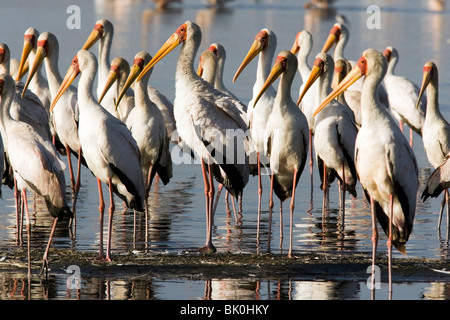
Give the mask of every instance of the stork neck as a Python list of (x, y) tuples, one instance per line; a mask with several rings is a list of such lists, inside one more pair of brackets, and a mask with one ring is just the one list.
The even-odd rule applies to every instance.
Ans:
[[(273, 58), (273, 54), (271, 54), (264, 49), (259, 55), (259, 59), (257, 68), (256, 79), (255, 83), (253, 87), (253, 96), (256, 97), (259, 93), (265, 82), (270, 73), (272, 60)], [(269, 96), (275, 96), (276, 92), (272, 85), (265, 91), (264, 95)]]
[(149, 97), (148, 93), (147, 86), (149, 79), (149, 73), (147, 73), (140, 81), (135, 83), (134, 91), (135, 103), (135, 107), (139, 108), (139, 107), (143, 108), (147, 110), (147, 106), (153, 105)]
[(346, 60), (344, 56), (344, 50), (348, 40), (347, 36), (343, 34), (341, 34), (341, 36), (339, 40), (336, 45), (333, 56), (334, 61), (337, 61), (341, 59), (344, 60)]
[(311, 50), (311, 43), (305, 43), (304, 45), (303, 43), (298, 53), (297, 59), (298, 61), (298, 69), (300, 73), (303, 83), (304, 81), (305, 84), (308, 79), (311, 72), (311, 68), (308, 64), (308, 60)]
[(105, 36), (100, 39), (99, 48), (99, 70), (98, 68), (99, 76), (99, 80), (100, 78), (102, 82), (103, 81), (107, 78), (110, 68), (110, 54), (113, 34), (112, 31), (106, 33)]
[(47, 79), (49, 86), (50, 93), (52, 98), (56, 96), (58, 90), (63, 80), (60, 74), (58, 66), (59, 54), (59, 49), (56, 47), (50, 51), (45, 59), (45, 63)]
[(398, 58), (396, 57), (392, 57), (390, 62), (388, 63), (387, 74), (388, 75), (394, 75), (396, 64), (397, 66)]
[(96, 75), (96, 67), (90, 66), (82, 71), (80, 77), (78, 88), (78, 95), (80, 115), (82, 110), (85, 106), (90, 105), (97, 105), (101, 107), (98, 103), (93, 94), (93, 89), (94, 79)]
[(198, 50), (199, 45), (198, 45), (193, 41), (187, 41), (183, 43), (177, 62), (177, 67), (176, 71), (177, 79), (181, 78), (188, 77), (188, 79), (200, 79), (200, 78), (195, 71), (193, 64), (195, 56)]
[(10, 63), (9, 59), (5, 59), (0, 65), (0, 73), (4, 73), (9, 74), (10, 72)]
[(426, 117), (429, 118), (429, 117), (434, 115), (435, 116), (442, 117), (439, 107), (439, 100), (438, 79), (433, 79), (435, 80), (432, 80), (427, 89), (427, 100)]
[[(280, 77), (280, 82), (278, 88), (275, 102), (273, 106), (273, 109), (279, 108), (282, 106), (286, 108), (290, 108), (288, 107), (296, 104), (293, 101), (291, 94), (291, 91), (292, 79), (284, 74)], [(281, 103), (284, 102), (290, 102), (288, 101), (292, 101), (293, 103)], [(279, 110), (282, 111), (284, 110)]]
[(16, 90), (10, 90), (6, 92), (5, 93), (1, 99), (0, 105), (1, 107), (2, 116), (0, 120), (1, 125), (2, 129), (2, 135), (3, 135), (7, 132), (6, 127), (7, 123), (10, 121), (14, 121), (14, 120), (11, 116), (10, 111), (11, 105), (14, 99), (15, 91)]
[[(319, 93), (318, 91), (319, 95), (321, 101), (326, 99), (325, 98), (332, 92), (332, 86), (331, 88), (333, 74), (329, 71), (326, 71), (320, 76), (319, 81), (319, 89), (318, 87)], [(331, 72), (333, 68), (330, 68)]]
[(223, 82), (224, 64), (224, 60), (222, 59), (218, 59), (216, 68), (216, 72), (214, 84), (215, 87), (220, 90), (225, 90), (225, 86)]
[(381, 108), (381, 104), (379, 100), (378, 89), (382, 79), (382, 77), (377, 77), (376, 73), (370, 75), (365, 77), (362, 88), (361, 93), (361, 123), (362, 125), (370, 123), (376, 121), (373, 119), (379, 118), (380, 114), (381, 115), (387, 114), (385, 110)]

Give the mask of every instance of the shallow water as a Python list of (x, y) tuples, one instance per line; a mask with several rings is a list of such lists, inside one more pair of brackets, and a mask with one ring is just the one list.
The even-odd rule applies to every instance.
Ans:
[[(185, 1), (166, 11), (155, 10), (152, 1), (62, 1), (38, 0), (39, 5), (30, 11), (25, 0), (12, 2), (1, 12), (0, 31), (1, 41), (9, 45), (12, 57), (18, 58), (22, 50), (23, 32), (30, 26), (55, 33), (60, 41), (60, 73), (65, 72), (70, 60), (83, 43), (98, 19), (107, 18), (113, 22), (115, 29), (111, 58), (122, 56), (131, 61), (137, 51), (147, 50), (153, 55), (175, 29), (186, 20), (193, 20), (202, 27), (203, 38), (200, 50), (204, 50), (213, 42), (220, 42), (228, 50), (224, 82), (245, 104), (250, 100), (257, 62), (250, 63), (234, 85), (231, 79), (248, 50), (256, 33), (263, 27), (271, 28), (277, 35), (279, 51), (290, 48), (297, 32), (305, 28), (312, 33), (314, 41), (313, 53), (320, 50), (337, 15), (345, 16), (350, 26), (350, 38), (345, 52), (350, 59), (357, 60), (363, 50), (371, 46), (381, 51), (388, 45), (396, 46), (401, 56), (396, 71), (420, 85), (423, 65), (427, 60), (434, 60), (439, 67), (441, 112), (450, 119), (450, 71), (445, 57), (450, 41), (448, 22), (450, 17), (448, 5), (441, 11), (434, 11), (433, 1), (375, 1), (381, 9), (381, 29), (368, 29), (366, 23), (369, 15), (366, 10), (374, 1), (337, 1), (332, 10), (303, 10), (299, 1), (233, 1), (223, 9), (208, 8), (203, 1)], [(250, 279), (245, 280), (221, 279), (196, 280), (162, 279), (147, 276), (137, 279), (82, 278), (81, 291), (77, 295), (66, 288), (67, 274), (50, 274), (48, 283), (32, 282), (30, 291), (22, 275), (2, 274), (1, 299), (28, 299), (30, 292), (33, 299), (263, 299), (370, 299), (370, 292), (363, 281), (338, 281), (283, 279), (279, 281)], [(169, 185), (155, 184), (150, 196), (150, 225), (149, 241), (145, 243), (145, 219), (138, 214), (135, 233), (133, 212), (124, 210), (121, 202), (116, 198), (112, 251), (113, 255), (128, 251), (148, 249), (157, 251), (179, 253), (202, 246), (205, 240), (205, 214), (203, 187), (200, 164), (174, 165), (174, 175)], [(313, 252), (330, 254), (342, 252), (371, 253), (371, 232), (370, 209), (358, 184), (358, 198), (347, 197), (344, 230), (339, 228), (339, 197), (336, 184), (332, 185), (329, 197), (329, 216), (322, 218), (322, 193), (316, 168), (311, 192), (310, 174), (306, 167), (298, 186), (294, 215), (293, 246), (294, 253)], [(264, 188), (260, 243), (256, 243), (257, 177), (251, 177), (244, 193), (242, 213), (239, 222), (235, 222), (232, 206), (227, 210), (223, 192), (217, 208), (214, 226), (214, 244), (219, 252), (250, 253), (267, 249), (268, 211), (268, 179), (264, 179)], [(445, 218), (440, 234), (436, 228), (440, 199), (432, 199), (422, 203), (420, 196), (431, 168), (426, 158), (420, 137), (414, 134), (414, 149), (420, 170), (420, 182), (414, 230), (407, 245), (408, 257), (450, 260)], [(65, 225), (60, 226), (55, 234), (54, 247), (97, 252), (99, 243), (98, 196), (95, 178), (86, 168), (82, 168), (82, 185), (78, 200), (76, 230), (71, 234)], [(0, 247), (7, 257), (7, 249), (17, 247), (14, 193), (3, 185), (0, 203)], [(394, 299), (449, 299), (450, 280), (444, 283), (394, 282)], [(51, 223), (42, 201), (29, 194), (32, 231), (32, 246), (44, 249)], [(173, 101), (174, 95), (174, 73), (177, 54), (176, 50), (158, 63), (149, 82)], [(284, 204), (284, 217), (281, 225), (276, 201), (270, 249), (274, 252), (287, 253), (289, 237), (289, 203)], [(67, 29), (67, 6), (74, 4), (81, 8), (81, 29)], [(386, 252), (386, 238), (380, 228), (379, 252)], [(301, 82), (300, 76), (295, 77), (292, 96), (296, 99)], [(376, 298), (387, 298), (387, 291), (382, 288)], [(394, 258), (403, 258), (401, 254), (395, 251)], [(280, 232), (285, 238), (280, 244)], [(92, 50), (97, 54), (97, 44)]]

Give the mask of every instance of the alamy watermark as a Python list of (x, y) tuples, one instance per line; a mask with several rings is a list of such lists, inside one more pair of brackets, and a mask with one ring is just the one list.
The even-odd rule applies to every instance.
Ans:
[(71, 15), (66, 19), (66, 25), (68, 29), (81, 29), (81, 10), (79, 6), (75, 5), (71, 5), (67, 7), (66, 12), (66, 13)]
[[(280, 148), (278, 130), (259, 130), (258, 132), (248, 130), (236, 129), (226, 129), (224, 133), (222, 130), (211, 128), (207, 130), (197, 127), (189, 138), (185, 136), (179, 140), (177, 129), (172, 133), (171, 140), (172, 142), (182, 141), (172, 147), (171, 154), (172, 162), (174, 165), (189, 164), (200, 164), (202, 159), (206, 162), (220, 164), (224, 164), (245, 165), (243, 164), (256, 165), (258, 163), (256, 142), (254, 139), (256, 132), (259, 139), (262, 139), (263, 143), (260, 143), (260, 155), (261, 173), (264, 175), (278, 173), (278, 161), (273, 161), (279, 158), (281, 152)], [(184, 141), (190, 141), (196, 145), (194, 152)]]
[(371, 5), (367, 8), (366, 13), (371, 15), (367, 18), (366, 23), (367, 28), (371, 30), (376, 29), (381, 29), (381, 10), (379, 6), (375, 5)]
[(81, 272), (79, 266), (75, 265), (71, 265), (66, 269), (66, 273), (70, 273), (71, 275), (67, 278), (67, 282), (66, 283), (67, 289), (77, 289), (77, 290), (81, 288)]
[(368, 267), (366, 272), (370, 274), (371, 274), (368, 278), (366, 282), (366, 284), (367, 288), (371, 290), (376, 289), (381, 289), (381, 274), (380, 267), (375, 265), (376, 266), (370, 266)]

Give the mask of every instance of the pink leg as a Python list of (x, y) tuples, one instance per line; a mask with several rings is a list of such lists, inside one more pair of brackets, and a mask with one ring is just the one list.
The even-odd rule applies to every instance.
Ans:
[(413, 147), (413, 131), (410, 127), (410, 146)]
[(57, 218), (54, 218), (53, 222), (52, 227), (47, 245), (43, 256), (43, 261), (41, 270), (40, 274), (42, 275), (42, 274), (45, 268), (46, 273), (46, 277), (47, 277), (48, 269), (48, 254), (49, 250), (54, 234), (58, 220)]
[(371, 206), (372, 228), (372, 299), (376, 298), (375, 297), (375, 265), (377, 248), (378, 240), (378, 233), (375, 208), (375, 201), (371, 196), (370, 199)]
[(309, 130), (309, 144), (310, 162), (309, 160), (310, 167), (311, 185), (311, 191), (313, 188), (313, 153), (312, 136), (312, 132), (313, 131)]
[(111, 256), (111, 246), (112, 232), (113, 216), (115, 208), (113, 196), (113, 191), (111, 178), (108, 179), (109, 191), (110, 202), (109, 215), (108, 236), (106, 261), (112, 261)]
[(261, 206), (262, 196), (262, 190), (261, 171), (260, 154), (261, 153), (257, 152), (257, 160), (258, 180), (258, 203), (257, 222), (257, 243), (259, 243), (260, 225)]
[[(72, 208), (73, 216), (69, 224), (69, 227), (71, 227), (73, 221), (76, 228), (76, 205), (77, 199), (81, 184), (80, 180), (81, 174), (81, 162), (82, 152), (81, 148), (79, 148), (78, 153), (77, 176), (77, 177), (75, 185), (73, 189), (73, 204)], [(70, 155), (69, 158), (70, 160)]]
[(199, 249), (200, 251), (209, 252), (213, 251), (214, 253), (215, 249), (212, 243), (212, 231), (210, 226), (212, 226), (212, 220), (211, 222), (212, 216), (212, 215), (209, 198), (210, 194), (210, 185), (206, 168), (206, 165), (203, 159), (201, 161), (202, 171), (205, 188), (204, 190), (206, 202), (206, 225), (207, 229), (206, 236), (206, 245)]
[(290, 241), (288, 257), (291, 258), (292, 256), (292, 246), (293, 238), (292, 240), (293, 234), (293, 216), (295, 205), (295, 193), (297, 181), (297, 171), (295, 168), (293, 173), (294, 177), (293, 182), (292, 194), (290, 208)]
[[(152, 163), (149, 168), (149, 173), (148, 173), (146, 189), (145, 196), (145, 241), (147, 244), (148, 240), (148, 234), (149, 232), (148, 227), (149, 221), (148, 215), (149, 217), (148, 208), (148, 199), (151, 186), (152, 182), (151, 180), (151, 176), (153, 175), (154, 166)], [(137, 212), (133, 213), (136, 214), (136, 213)]]
[(99, 255), (97, 259), (100, 260), (104, 260), (103, 245), (103, 221), (105, 204), (104, 202), (102, 190), (101, 180), (97, 178), (99, 197), (99, 209), (100, 217), (99, 221), (100, 226), (99, 241), (100, 242), (99, 247), (100, 245), (99, 251)]
[(389, 201), (390, 206), (389, 219), (389, 234), (387, 242), (388, 254), (388, 265), (389, 285), (389, 295), (391, 301), (392, 295), (392, 227), (393, 221), (392, 223), (393, 215), (393, 196), (394, 195), (390, 194)]
[(323, 215), (324, 217), (327, 211), (327, 203), (328, 189), (327, 170), (325, 163), (323, 165)]
[(273, 200), (273, 192), (274, 180), (274, 176), (272, 173), (271, 177), (269, 197), (269, 212), (268, 231), (268, 240), (267, 251), (269, 254), (270, 250), (271, 234), (272, 216), (274, 203)]
[(27, 237), (28, 265), (28, 278), (31, 279), (31, 233), (31, 229), (27, 199), (26, 191), (24, 188), (22, 191), (22, 199), (24, 206), (26, 217), (26, 223)]

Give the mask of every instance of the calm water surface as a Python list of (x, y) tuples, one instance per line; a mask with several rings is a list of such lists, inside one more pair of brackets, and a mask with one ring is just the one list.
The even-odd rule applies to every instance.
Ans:
[[(310, 30), (314, 40), (313, 52), (319, 51), (337, 17), (346, 19), (350, 27), (350, 38), (345, 52), (348, 59), (357, 60), (365, 48), (372, 47), (381, 51), (388, 45), (396, 46), (401, 56), (396, 71), (421, 85), (423, 63), (434, 60), (439, 67), (441, 112), (450, 119), (450, 70), (445, 58), (449, 49), (450, 37), (448, 23), (450, 17), (448, 5), (440, 11), (436, 10), (435, 1), (337, 1), (331, 10), (303, 10), (301, 1), (233, 1), (223, 9), (208, 8), (203, 1), (185, 1), (166, 11), (158, 11), (151, 1), (63, 1), (39, 0), (31, 11), (26, 0), (8, 2), (0, 14), (0, 41), (9, 44), (12, 57), (19, 58), (22, 48), (24, 31), (31, 25), (41, 31), (51, 31), (59, 38), (61, 74), (65, 72), (72, 57), (82, 45), (98, 19), (107, 18), (113, 22), (115, 29), (111, 59), (120, 55), (131, 61), (137, 51), (146, 50), (154, 54), (180, 24), (187, 20), (193, 20), (202, 27), (203, 38), (200, 50), (204, 50), (213, 42), (220, 42), (228, 50), (224, 82), (245, 104), (250, 101), (256, 69), (256, 61), (250, 64), (233, 85), (232, 78), (258, 31), (267, 26), (277, 34), (278, 42), (277, 52), (291, 47), (296, 33), (303, 29)], [(23, 274), (1, 274), (0, 299), (114, 299), (302, 299), (371, 299), (365, 283), (350, 279), (336, 281), (285, 279), (278, 281), (259, 279), (210, 279), (202, 281), (153, 278), (145, 275), (137, 279), (82, 278), (80, 293), (66, 288), (67, 274), (55, 272), (45, 285), (38, 281), (28, 284)], [(205, 214), (202, 176), (199, 163), (174, 165), (174, 177), (168, 185), (155, 184), (150, 197), (150, 238), (146, 245), (144, 236), (145, 222), (143, 215), (138, 215), (135, 235), (133, 231), (134, 213), (125, 210), (117, 197), (113, 237), (113, 255), (134, 250), (138, 253), (147, 247), (156, 252), (184, 253), (205, 243)], [(330, 211), (327, 218), (322, 219), (322, 194), (316, 169), (312, 186), (307, 167), (298, 185), (294, 221), (294, 252), (341, 253), (371, 253), (370, 209), (359, 186), (357, 199), (347, 197), (345, 230), (338, 229), (339, 206), (337, 184), (331, 185), (329, 205)], [(426, 158), (420, 136), (414, 135), (414, 149), (420, 169), (420, 182), (414, 230), (407, 245), (408, 257), (449, 260), (449, 251), (444, 222), (441, 235), (436, 229), (440, 200), (433, 199), (423, 203), (419, 198), (431, 168)], [(242, 215), (236, 224), (231, 208), (227, 209), (223, 195), (217, 208), (214, 230), (214, 243), (219, 252), (254, 253), (258, 247), (256, 241), (257, 177), (251, 177), (244, 194)], [(75, 250), (97, 252), (99, 243), (98, 196), (95, 178), (83, 167), (81, 189), (77, 206), (77, 226), (72, 236), (64, 226), (58, 227), (53, 246)], [(450, 275), (449, 281), (428, 283), (394, 283), (394, 299), (450, 299)], [(16, 246), (14, 194), (3, 185), (0, 203), (0, 249), (7, 258), (7, 250)], [(174, 76), (178, 48), (160, 62), (152, 73), (150, 83), (173, 101), (174, 95)], [(51, 223), (42, 200), (29, 194), (29, 201), (32, 212), (32, 246), (43, 249)], [(286, 202), (282, 224), (275, 209), (271, 252), (287, 252), (289, 232), (289, 206)], [(81, 8), (81, 29), (68, 30), (66, 8), (73, 3)], [(381, 8), (381, 28), (372, 30), (366, 28), (367, 7), (374, 4)], [(268, 209), (263, 206), (261, 250), (267, 249), (267, 229)], [(296, 99), (301, 82), (300, 76), (295, 77), (292, 96)], [(267, 204), (269, 185), (265, 178), (263, 204)], [(379, 252), (386, 252), (385, 237), (382, 231)], [(382, 288), (376, 298), (387, 298), (387, 290)], [(281, 231), (285, 237), (284, 244), (279, 241)], [(394, 252), (394, 258), (403, 258), (401, 254)], [(310, 65), (315, 57), (311, 54)], [(97, 54), (95, 45), (92, 50)]]

